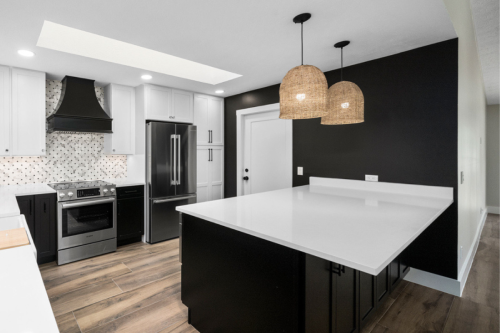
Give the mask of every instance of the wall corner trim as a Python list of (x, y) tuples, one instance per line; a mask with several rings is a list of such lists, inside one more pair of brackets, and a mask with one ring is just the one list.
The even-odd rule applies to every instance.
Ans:
[(458, 280), (452, 279), (431, 273), (412, 268), (405, 278), (405, 280), (434, 289), (450, 294), (461, 297), (477, 250), (479, 243), (481, 234), (488, 214), (489, 207), (484, 210), (475, 235), (474, 244), (469, 251), (465, 261), (459, 273)]
[(404, 279), (404, 280), (437, 290), (456, 296), (461, 296), (460, 281), (446, 277), (412, 268), (411, 268), (409, 272)]

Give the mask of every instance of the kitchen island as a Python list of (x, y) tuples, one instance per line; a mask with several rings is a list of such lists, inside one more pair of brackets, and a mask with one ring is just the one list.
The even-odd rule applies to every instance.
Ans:
[(202, 333), (211, 332), (358, 332), (374, 311), (409, 270), (407, 247), (440, 215), (453, 203), (453, 188), (369, 182), (337, 179), (311, 178), (310, 185), (203, 203), (178, 207), (181, 214), (182, 301), (189, 309), (189, 322)]

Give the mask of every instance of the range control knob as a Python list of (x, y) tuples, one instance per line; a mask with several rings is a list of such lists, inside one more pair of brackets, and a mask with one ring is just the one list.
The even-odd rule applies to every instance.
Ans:
[(104, 189), (103, 192), (105, 195), (108, 191), (108, 189)]
[(113, 193), (115, 192), (115, 188), (111, 188), (110, 190), (112, 194)]
[(73, 192), (68, 192), (68, 196), (71, 197), (73, 196)]
[(64, 198), (65, 196), (65, 194), (64, 193), (60, 193), (59, 196), (60, 198)]

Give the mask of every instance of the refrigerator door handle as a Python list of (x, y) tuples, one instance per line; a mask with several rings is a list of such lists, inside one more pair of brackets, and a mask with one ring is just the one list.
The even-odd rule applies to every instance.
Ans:
[(176, 185), (177, 183), (176, 177), (177, 173), (177, 165), (176, 160), (177, 154), (175, 141), (176, 139), (176, 135), (172, 133), (170, 143), (171, 147), (170, 152), (171, 150), (170, 167), (171, 181), (171, 185)]
[(185, 196), (179, 197), (177, 197), (165, 199), (161, 199), (153, 200), (153, 204), (158, 204), (168, 202), (170, 202), (182, 200), (193, 198), (197, 197), (196, 196), (196, 194), (192, 195)]
[(181, 183), (181, 135), (175, 135), (177, 136), (178, 150), (178, 157), (177, 164), (178, 162), (177, 169), (177, 183), (175, 184), (180, 185)]

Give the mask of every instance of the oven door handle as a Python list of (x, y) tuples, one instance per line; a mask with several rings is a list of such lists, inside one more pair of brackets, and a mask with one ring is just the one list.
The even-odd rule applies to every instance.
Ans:
[(79, 202), (75, 203), (63, 203), (61, 204), (63, 209), (79, 207), (93, 205), (110, 203), (115, 201), (115, 198), (108, 198), (106, 199), (100, 199), (96, 200)]

